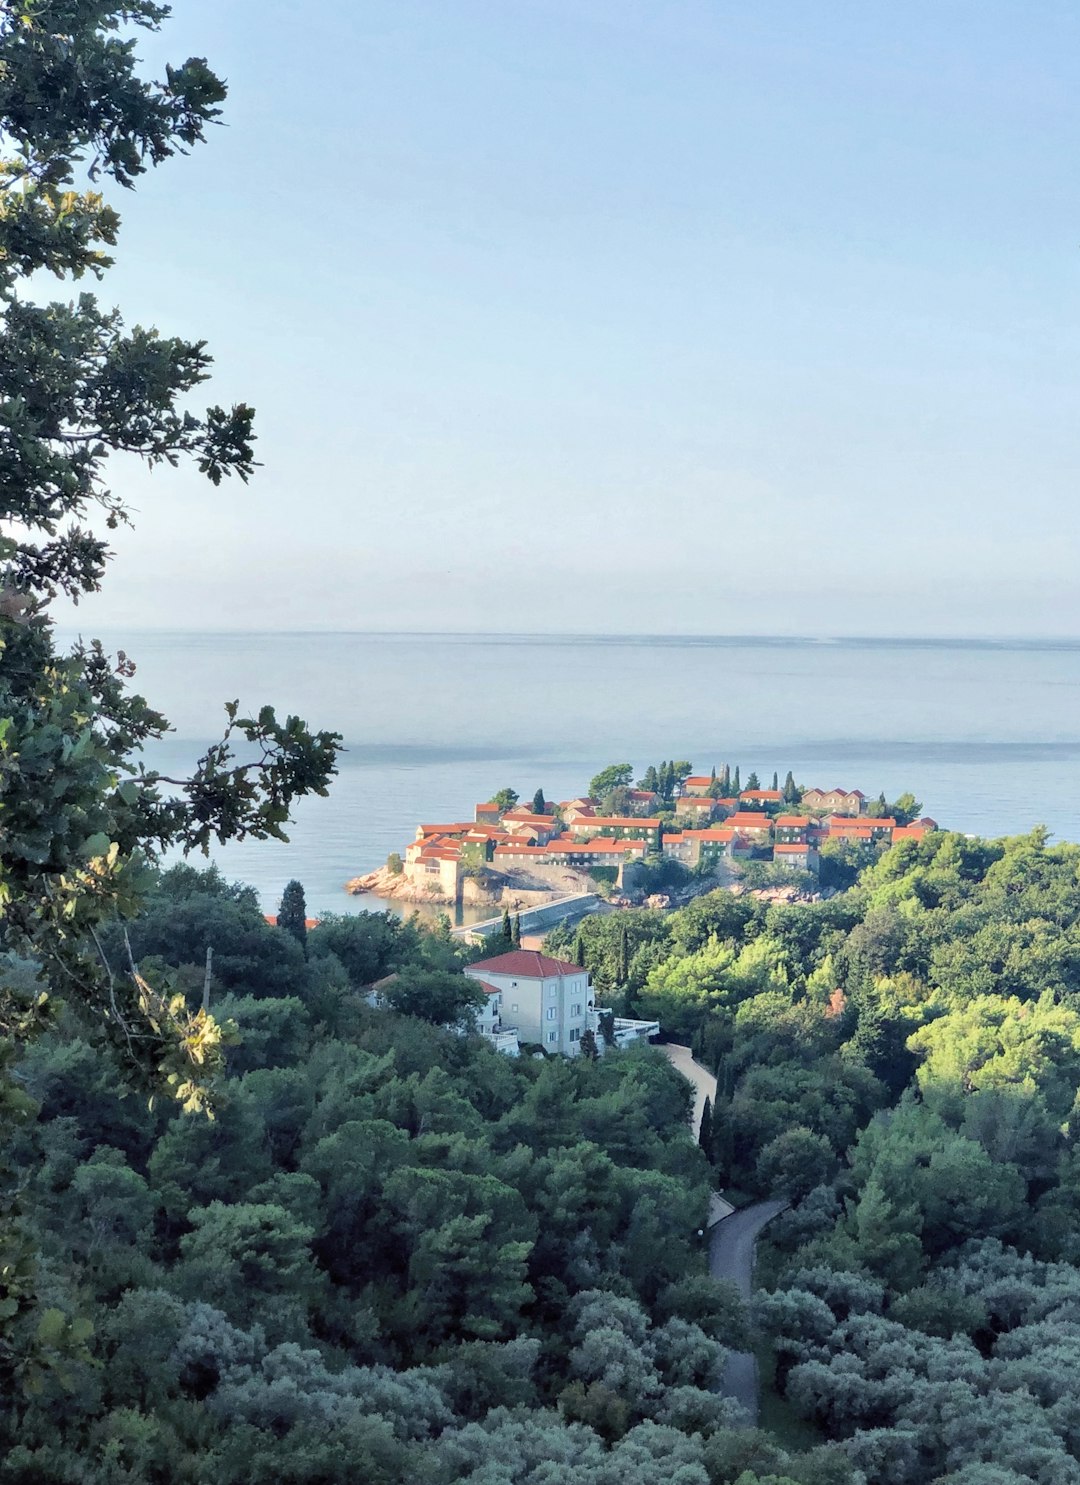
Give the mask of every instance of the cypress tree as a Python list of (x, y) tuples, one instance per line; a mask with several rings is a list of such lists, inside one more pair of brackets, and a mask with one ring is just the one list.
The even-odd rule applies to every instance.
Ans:
[(532, 805), (533, 814), (545, 814), (547, 809), (546, 803), (542, 788), (538, 788), (533, 796)]
[(627, 929), (625, 923), (621, 926), (618, 949), (617, 973), (620, 984), (624, 986), (629, 976), (629, 946)]
[(512, 931), (512, 943), (515, 948), (519, 948), (521, 944), (521, 926), (520, 913), (518, 912), (514, 915)]
[(774, 770), (771, 787), (774, 792), (779, 790), (778, 777), (778, 772)]
[(783, 793), (784, 801), (789, 804), (798, 802), (799, 796), (799, 792), (794, 780), (793, 773), (789, 770), (786, 776), (784, 786)]
[(596, 1062), (601, 1055), (595, 1034), (592, 1030), (587, 1028), (582, 1034), (580, 1040), (580, 1055), (588, 1060)]
[(742, 792), (740, 780), (740, 770), (739, 765), (736, 765), (733, 778), (732, 787), (733, 793), (736, 797)]
[(722, 768), (720, 777), (721, 793), (721, 797), (730, 797), (731, 791), (731, 775), (729, 766), (725, 763)]
[(507, 944), (512, 944), (512, 925), (508, 906), (505, 906), (502, 921), (502, 934)]
[(729, 1122), (717, 1106), (713, 1108), (711, 1116), (711, 1157), (713, 1165), (722, 1172), (727, 1172), (730, 1168), (733, 1152), (731, 1130)]
[(713, 1138), (712, 1107), (711, 1100), (706, 1096), (700, 1122), (698, 1137), (698, 1144), (711, 1162), (713, 1156)]
[(572, 950), (572, 958), (574, 963), (581, 967), (585, 967), (585, 953), (583, 937), (579, 929), (575, 935)]
[(295, 879), (286, 884), (278, 911), (278, 927), (291, 934), (300, 944), (307, 955), (306, 901), (302, 883)]

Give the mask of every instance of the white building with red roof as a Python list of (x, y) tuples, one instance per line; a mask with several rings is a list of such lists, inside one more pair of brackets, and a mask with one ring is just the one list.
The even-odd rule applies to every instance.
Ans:
[[(481, 983), (489, 997), (498, 995), (497, 1012), (502, 1021), (512, 1025), (520, 1042), (538, 1044), (545, 1052), (574, 1057), (580, 1054), (581, 1037), (587, 1029), (597, 1035), (603, 1010), (595, 1005), (595, 997), (586, 969), (571, 962), (550, 957), (537, 950), (518, 949), (469, 965), (464, 972)], [(614, 1019), (614, 1032), (617, 1045), (659, 1034), (659, 1023)]]
[(586, 969), (570, 962), (549, 957), (536, 950), (519, 949), (467, 966), (465, 973), (498, 991), (501, 997), (501, 1012), (507, 1021), (517, 1027), (519, 1041), (539, 1044), (545, 1051), (574, 1056), (580, 1052), (580, 1036), (590, 1025), (589, 1012), (594, 1009), (594, 997)]

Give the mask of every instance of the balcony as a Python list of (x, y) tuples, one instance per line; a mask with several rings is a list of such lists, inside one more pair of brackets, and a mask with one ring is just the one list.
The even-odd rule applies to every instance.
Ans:
[(500, 1021), (493, 1024), (478, 1024), (477, 1029), (492, 1045), (495, 1050), (509, 1056), (519, 1056), (520, 1048), (518, 1029), (513, 1026), (505, 1026)]
[[(621, 1048), (639, 1041), (647, 1041), (659, 1035), (661, 1027), (658, 1021), (647, 1021), (615, 1016), (614, 1021), (614, 1031), (615, 1045)], [(589, 1027), (600, 1038), (600, 1017), (612, 1014), (607, 1008), (590, 1007), (589, 1016)]]

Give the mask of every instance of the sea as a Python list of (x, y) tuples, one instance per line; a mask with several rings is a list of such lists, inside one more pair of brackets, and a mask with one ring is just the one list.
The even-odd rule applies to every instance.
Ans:
[(173, 729), (148, 760), (171, 775), (191, 766), (224, 725), (223, 703), (237, 698), (245, 711), (267, 704), (343, 735), (345, 750), (328, 796), (300, 802), (286, 843), (245, 841), (211, 852), (228, 877), (255, 885), (267, 912), (275, 912), (286, 881), (301, 880), (311, 914), (386, 909), (388, 903), (346, 894), (345, 881), (380, 865), (413, 838), (418, 823), (470, 819), (475, 805), (507, 785), (528, 801), (539, 786), (554, 801), (584, 792), (591, 777), (609, 762), (629, 762), (637, 775), (664, 758), (688, 759), (700, 773), (727, 763), (758, 774), (764, 788), (791, 769), (801, 785), (856, 788), (891, 799), (909, 789), (944, 827), (991, 836), (1024, 832), (1041, 823), (1058, 839), (1080, 839), (1080, 641), (780, 638), (775, 637), (154, 632), (100, 635), (108, 647), (124, 649), (138, 667), (132, 685), (169, 718)]

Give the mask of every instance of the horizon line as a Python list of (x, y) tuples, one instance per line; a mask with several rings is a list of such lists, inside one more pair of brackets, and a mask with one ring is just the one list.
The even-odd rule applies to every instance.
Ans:
[[(752, 643), (784, 645), (956, 645), (994, 647), (1008, 645), (1024, 647), (1080, 647), (1080, 634), (1019, 635), (1015, 634), (846, 634), (695, 631), (462, 630), (400, 629), (358, 629), (334, 627), (269, 628), (265, 627), (248, 628), (232, 627), (204, 628), (140, 624), (107, 624), (94, 626), (94, 632), (181, 636), (196, 638), (279, 636), (313, 636), (371, 638), (456, 640), (460, 639), (629, 642), (635, 641)], [(54, 629), (84, 633), (84, 626), (64, 620), (54, 622)]]

